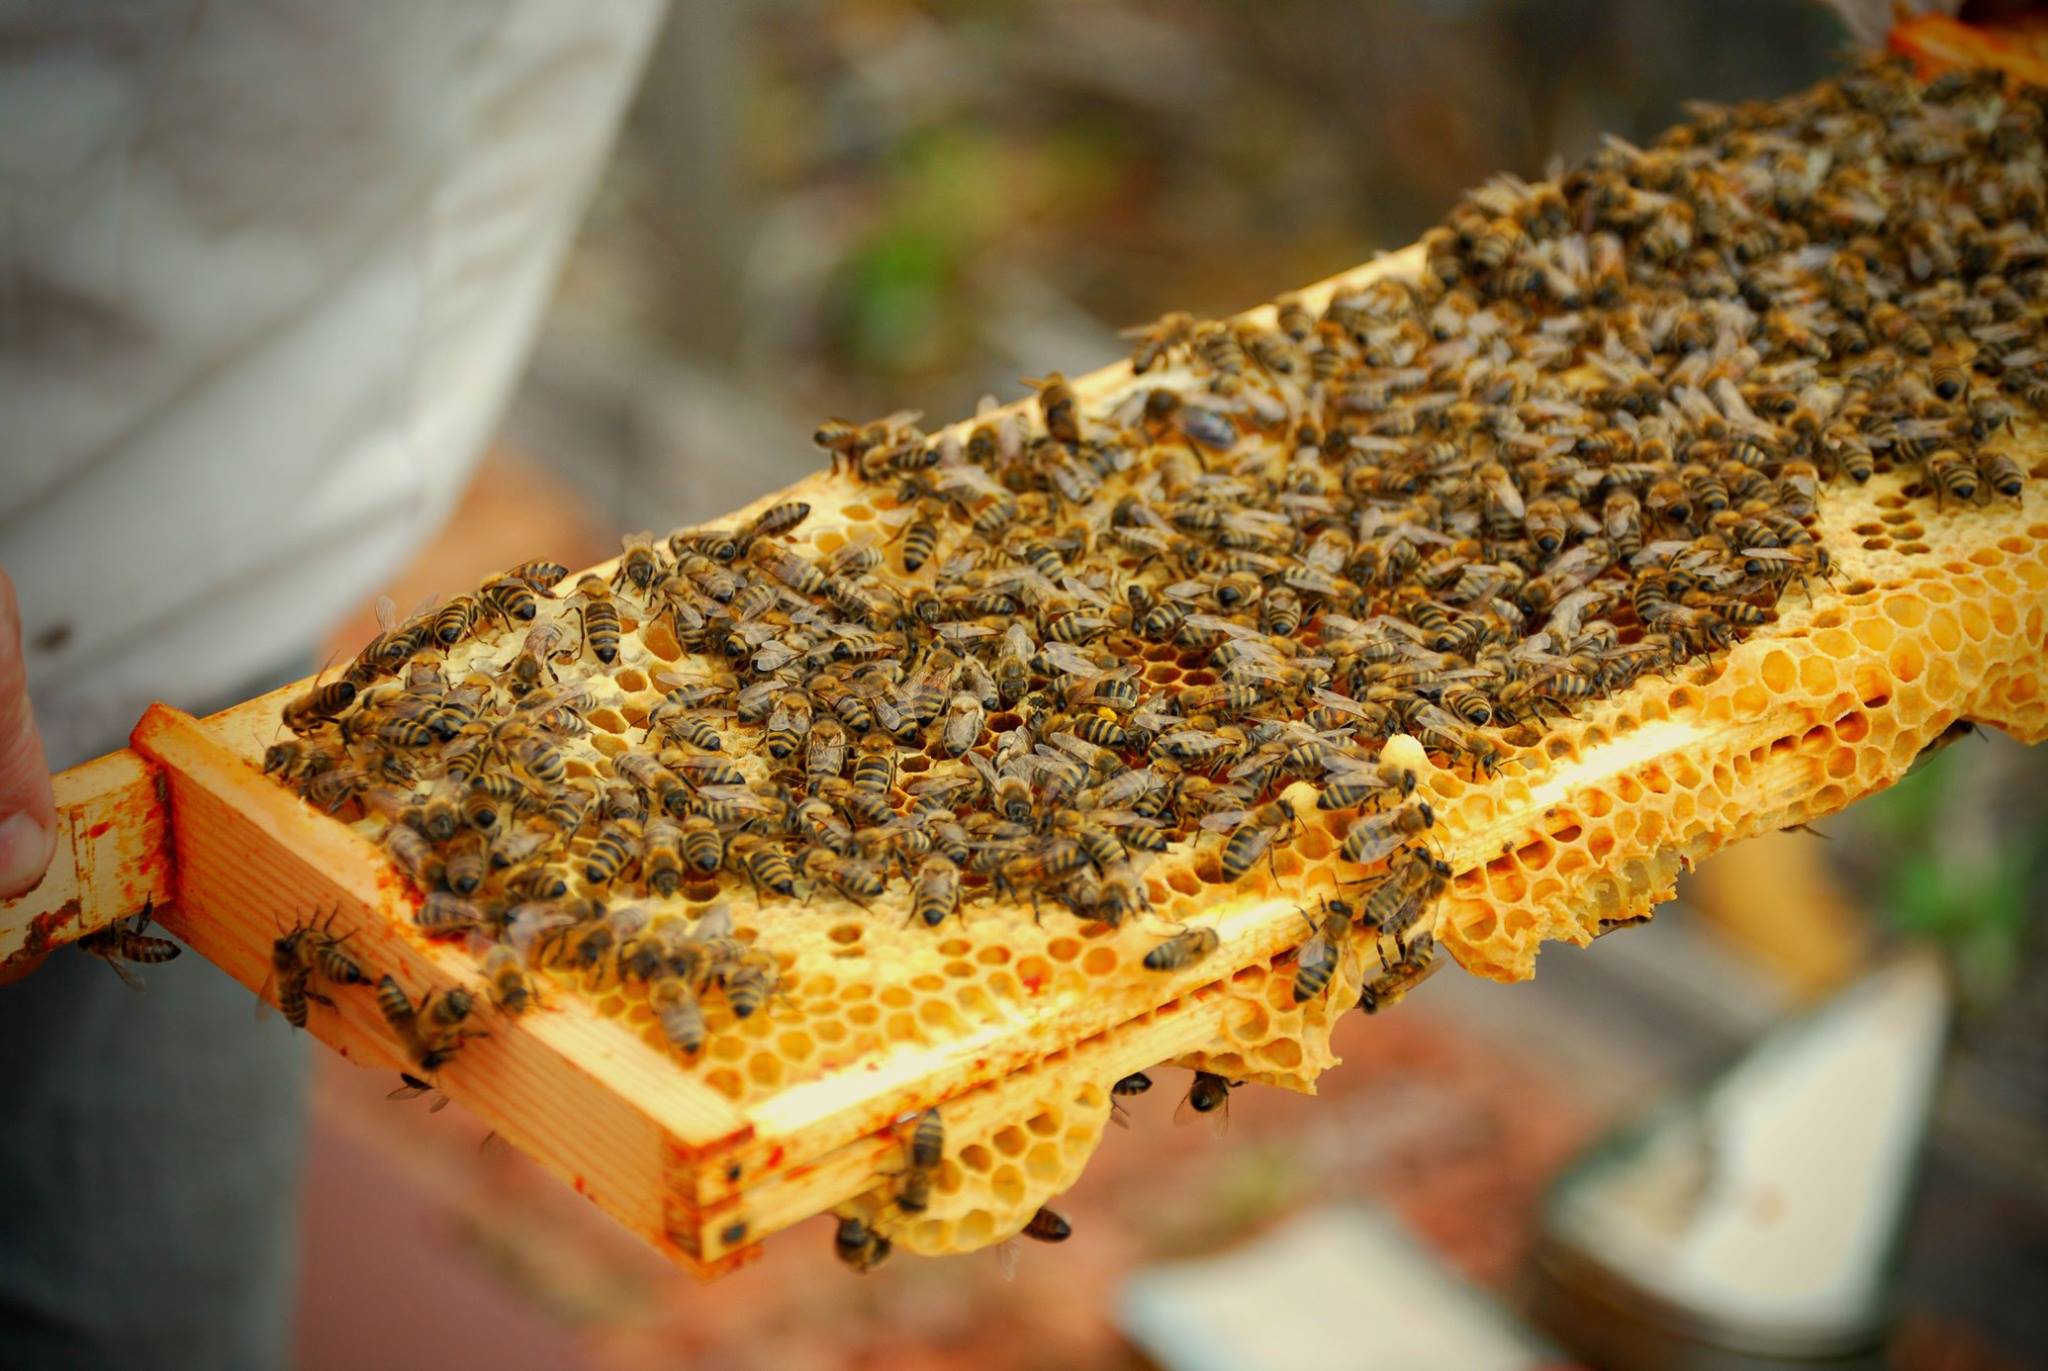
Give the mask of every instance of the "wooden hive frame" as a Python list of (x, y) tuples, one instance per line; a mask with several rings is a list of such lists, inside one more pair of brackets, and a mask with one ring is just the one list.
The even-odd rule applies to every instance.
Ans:
[[(1435, 935), (1468, 969), (1507, 981), (1529, 975), (1543, 939), (1584, 942), (1667, 899), (1678, 870), (1731, 840), (1810, 820), (1886, 786), (1962, 722), (1997, 726), (2030, 743), (2048, 736), (2048, 502), (2040, 463), (2022, 500), (1945, 513), (1907, 502), (1900, 475), (1827, 492), (1819, 530), (1837, 565), (1832, 582), (1782, 600), (1775, 621), (1729, 651), (1588, 706), (1485, 782), (1430, 767), (1422, 782), (1439, 814), (1438, 845), (1457, 877), (1434, 913)], [(1287, 1002), (1287, 958), (1305, 935), (1299, 907), (1335, 880), (1330, 829), (1267, 881), (1201, 892), (1222, 946), (1197, 966), (1101, 994), (1056, 992), (919, 1044), (869, 1056), (741, 1104), (573, 995), (515, 1020), (497, 1015), (436, 1081), (488, 1124), (680, 1264), (707, 1276), (749, 1259), (765, 1235), (831, 1209), (868, 1210), (901, 1153), (900, 1117), (943, 1100), (951, 1137), (1006, 1139), (1034, 1158), (1039, 1121), (1060, 1133), (1052, 1162), (1026, 1169), (1022, 1190), (939, 1244), (959, 1249), (1003, 1237), (1076, 1176), (1109, 1116), (1111, 1082), (1167, 1061), (1308, 1090), (1327, 1064), (1332, 1013)], [(263, 989), (281, 923), (328, 911), (360, 959), (419, 995), (479, 981), (467, 949), (426, 939), (411, 922), (418, 896), (371, 841), (258, 773), (282, 706), (302, 682), (202, 720), (155, 705), (135, 728), (129, 748), (56, 777), (60, 832), (55, 863), (36, 891), (0, 907), (0, 957), (32, 957), (154, 903), (164, 925), (254, 991)], [(405, 1058), (369, 993), (337, 993), (335, 1008), (314, 1010), (310, 1031), (352, 1061), (396, 1071)], [(876, 494), (822, 472), (731, 517), (797, 497), (830, 514)], [(1412, 248), (1303, 290), (1311, 309), (1384, 275), (1420, 269)], [(1100, 413), (1140, 383), (1122, 361), (1074, 383), (1084, 407)], [(1355, 949), (1328, 1004), (1348, 1004), (1373, 969), (1371, 952)], [(1270, 323), (1270, 305), (1242, 317)]]

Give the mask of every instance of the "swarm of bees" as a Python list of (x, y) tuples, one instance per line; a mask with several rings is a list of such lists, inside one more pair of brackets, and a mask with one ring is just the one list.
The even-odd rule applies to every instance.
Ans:
[[(1340, 850), (1357, 878), (1309, 909), (1294, 998), (1325, 996), (1354, 933), (1378, 942), (1380, 969), (1358, 1000), (1371, 1013), (1430, 972), (1432, 909), (1452, 874), (1431, 845), (1435, 816), (1384, 744), (1404, 733), (1442, 764), (1489, 775), (1583, 703), (1728, 647), (1773, 618), (1780, 595), (1831, 574), (1814, 518), (1828, 485), (1893, 471), (1944, 510), (2021, 497), (2014, 419), (2048, 407), (2048, 191), (2041, 134), (2048, 93), (1973, 71), (1922, 84), (1881, 61), (1783, 101), (1703, 110), (1646, 149), (1614, 139), (1558, 180), (1488, 182), (1425, 236), (1423, 269), (1231, 322), (1171, 315), (1137, 332), (1130, 383), (1093, 406), (1057, 373), (1035, 382), (1035, 415), (1003, 410), (931, 435), (909, 414), (817, 429), (839, 484), (879, 519), (807, 551), (808, 502), (784, 501), (737, 525), (629, 536), (609, 578), (531, 562), (387, 628), (335, 679), (292, 701), (264, 767), (329, 813), (358, 805), (421, 895), (421, 928), (477, 942), (497, 1009), (515, 1015), (536, 1004), (540, 968), (604, 980), (645, 998), (666, 1041), (687, 1060), (704, 1049), (708, 995), (746, 1018), (778, 991), (778, 960), (735, 930), (733, 904), (831, 896), (936, 931), (979, 900), (1020, 917), (1120, 926), (1148, 913), (1148, 864), (1210, 853), (1227, 881), (1270, 867), (1313, 808), (1350, 814)], [(387, 981), (378, 998), (425, 1075), (473, 1035), (468, 1000), (413, 1005)], [(615, 674), (645, 666), (664, 695), (619, 747), (592, 749), (590, 716), (620, 700)], [(1199, 964), (1221, 941), (1213, 926), (1162, 927), (1142, 966), (1161, 975)], [(301, 1019), (323, 973), (314, 941), (277, 962)], [(937, 1151), (914, 1143), (896, 1205), (921, 1210)], [(863, 1270), (889, 1249), (869, 1224), (847, 1219), (838, 1250)], [(1196, 1112), (1221, 1111), (1232, 1083), (1204, 1075)], [(666, 632), (677, 653), (635, 656), (633, 632)], [(1162, 686), (1143, 668), (1169, 659), (1182, 676)]]

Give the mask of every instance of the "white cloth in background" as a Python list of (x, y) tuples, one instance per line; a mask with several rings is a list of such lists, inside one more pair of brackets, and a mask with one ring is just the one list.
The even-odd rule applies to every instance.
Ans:
[(0, 2), (0, 560), (20, 590), (31, 693), (54, 768), (118, 741), (152, 699), (196, 705), (303, 654), (443, 519), (499, 415), (656, 27), (661, 0), (466, 0), (68, 5)]

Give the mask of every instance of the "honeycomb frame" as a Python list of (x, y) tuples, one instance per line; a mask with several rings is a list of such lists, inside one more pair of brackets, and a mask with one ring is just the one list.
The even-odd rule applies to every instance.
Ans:
[[(749, 1061), (682, 1065), (637, 1030), (570, 998), (517, 1020), (495, 1018), (438, 1082), (502, 1133), (689, 1268), (711, 1274), (753, 1255), (762, 1236), (829, 1209), (878, 1221), (897, 1245), (926, 1254), (967, 1250), (1009, 1237), (1081, 1172), (1110, 1118), (1110, 1083), (1165, 1062), (1306, 1092), (1329, 1065), (1335, 1014), (1378, 969), (1376, 949), (1353, 939), (1328, 996), (1293, 1004), (1290, 956), (1308, 933), (1299, 910), (1334, 885), (1339, 816), (1318, 817), (1272, 868), (1225, 888), (1210, 858), (1157, 866), (1160, 919), (1197, 910), (1223, 937), (1217, 953), (1180, 973), (1106, 976), (1159, 938), (1159, 922), (1089, 939), (1054, 920), (1031, 947), (958, 975), (952, 933), (860, 923), (863, 959), (889, 962), (900, 982), (844, 994), (850, 1039), (867, 1045), (798, 1078), (752, 1064), (790, 1052), (774, 1014), (747, 1025)], [(1585, 941), (1648, 914), (1686, 865), (1743, 836), (1810, 821), (1889, 784), (1960, 721), (1996, 726), (2030, 743), (2048, 736), (2042, 674), (2048, 643), (2048, 463), (2037, 462), (2022, 500), (1945, 513), (1904, 497), (1899, 474), (1827, 493), (1820, 534), (1836, 563), (1832, 581), (1782, 599), (1777, 620), (1732, 648), (1584, 707), (1486, 781), (1428, 766), (1421, 781), (1439, 816), (1435, 843), (1457, 874), (1433, 913), (1437, 941), (1471, 971), (1505, 981), (1529, 976), (1543, 940)], [(0, 913), (0, 952), (44, 950), (156, 899), (165, 925), (255, 990), (264, 986), (279, 920), (332, 907), (363, 960), (418, 993), (479, 982), (472, 955), (413, 926), (415, 894), (374, 844), (256, 773), (281, 706), (303, 683), (198, 722), (159, 705), (137, 726), (133, 749), (60, 776), (60, 858), (50, 880)], [(730, 517), (796, 497), (814, 506), (798, 541), (823, 550), (889, 503), (876, 489), (821, 472)], [(949, 1140), (929, 1210), (913, 1219), (886, 1207), (909, 1114), (942, 1102)], [(314, 1013), (311, 1031), (350, 1058), (395, 1069), (403, 1057), (367, 994)], [(928, 1023), (888, 993), (928, 975), (979, 991)], [(1421, 263), (1413, 248), (1301, 292), (1311, 305)], [(1074, 383), (1090, 410), (1111, 408), (1136, 380), (1121, 362)], [(801, 914), (832, 935), (830, 900)]]

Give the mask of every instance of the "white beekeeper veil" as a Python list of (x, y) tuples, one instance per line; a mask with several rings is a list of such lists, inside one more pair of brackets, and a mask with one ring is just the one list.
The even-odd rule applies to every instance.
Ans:
[(503, 404), (657, 24), (660, 0), (439, 0), (431, 4), (219, 3), (109, 10), (49, 6), (10, 21), (0, 53), (0, 559), (19, 587), (31, 688), (54, 768), (121, 736), (152, 698), (196, 706), (303, 655), (445, 516)]

